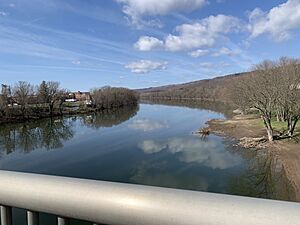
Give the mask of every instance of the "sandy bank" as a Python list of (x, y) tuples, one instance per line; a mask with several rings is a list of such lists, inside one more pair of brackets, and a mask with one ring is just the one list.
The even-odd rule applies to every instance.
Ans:
[(239, 144), (244, 147), (250, 148), (263, 149), (268, 152), (273, 156), (276, 161), (276, 163), (282, 165), (283, 172), (287, 181), (288, 186), (284, 187), (289, 194), (289, 200), (296, 201), (300, 202), (300, 143), (293, 143), (288, 140), (277, 140), (271, 144), (265, 140), (266, 133), (265, 128), (261, 126), (260, 119), (257, 115), (236, 115), (232, 119), (224, 120), (214, 119), (207, 122), (209, 126), (211, 132), (217, 135), (222, 136), (228, 136), (238, 140)]

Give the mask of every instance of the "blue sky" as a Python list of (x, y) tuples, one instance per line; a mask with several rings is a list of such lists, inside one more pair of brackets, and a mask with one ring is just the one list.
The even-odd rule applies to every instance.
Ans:
[(281, 1), (277, 0), (253, 0), (249, 1), (233, 0), (46, 0), (0, 0), (0, 83), (13, 84), (21, 79), (38, 85), (42, 80), (51, 80), (60, 81), (62, 86), (74, 91), (109, 85), (136, 88), (155, 86), (192, 81), (238, 72), (247, 71), (254, 64), (264, 59), (276, 59), (282, 56), (299, 57), (300, 51), (300, 0)]

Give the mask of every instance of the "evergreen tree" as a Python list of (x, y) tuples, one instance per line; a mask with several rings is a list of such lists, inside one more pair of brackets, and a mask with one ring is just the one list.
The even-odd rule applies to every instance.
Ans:
[(45, 82), (47, 81), (42, 81), (42, 82), (39, 87), (38, 92), (38, 96), (40, 104), (41, 103), (49, 103), (49, 88), (47, 83)]

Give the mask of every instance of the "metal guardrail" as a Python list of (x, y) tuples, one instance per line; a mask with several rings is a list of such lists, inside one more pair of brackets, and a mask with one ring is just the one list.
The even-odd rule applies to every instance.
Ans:
[(12, 225), (11, 207), (27, 209), (27, 225), (35, 225), (39, 223), (38, 212), (42, 212), (57, 215), (59, 225), (68, 224), (68, 217), (100, 224), (125, 225), (300, 225), (300, 204), (296, 203), (217, 194), (138, 185), (126, 184), (44, 175), (4, 171), (0, 171), (0, 189), (1, 225)]

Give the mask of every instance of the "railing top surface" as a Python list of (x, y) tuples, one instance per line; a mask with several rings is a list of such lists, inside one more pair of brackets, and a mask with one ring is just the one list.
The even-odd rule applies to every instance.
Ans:
[(127, 184), (72, 178), (24, 173), (5, 171), (0, 171), (0, 204), (63, 216), (105, 224), (124, 225), (202, 225), (279, 225), (300, 224), (300, 204), (296, 203), (217, 194), (140, 185)]

